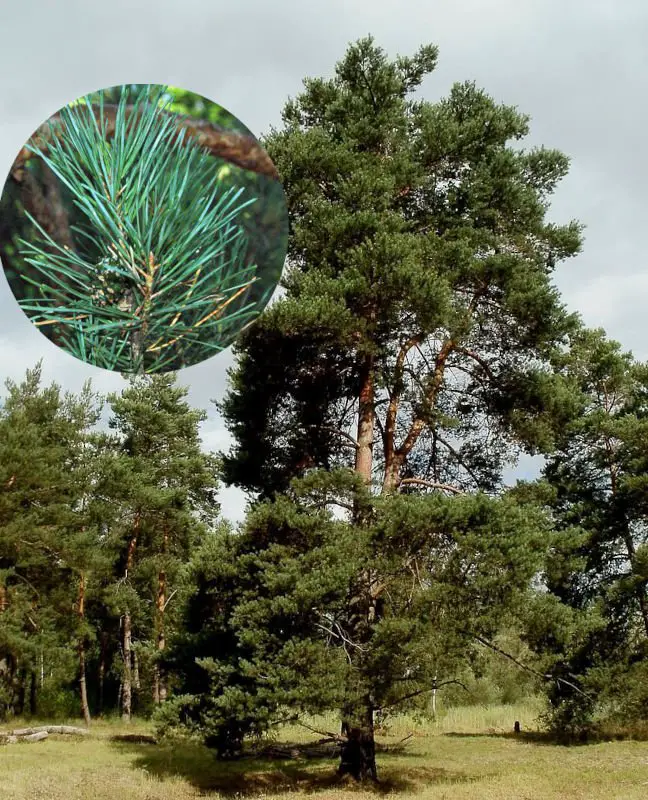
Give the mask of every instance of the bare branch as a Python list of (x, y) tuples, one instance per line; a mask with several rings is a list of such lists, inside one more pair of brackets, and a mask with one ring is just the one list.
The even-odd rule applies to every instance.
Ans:
[(321, 430), (325, 430), (338, 435), (346, 439), (353, 448), (356, 449), (360, 446), (355, 438), (345, 431), (339, 428), (332, 426), (327, 426), (309, 425), (304, 427), (313, 428), (317, 428)]
[(464, 490), (450, 484), (440, 483), (421, 478), (413, 477), (405, 478), (400, 481), (400, 486), (407, 485), (421, 485), (427, 488), (436, 489), (447, 491), (457, 494), (465, 494)]
[(455, 684), (459, 685), (467, 692), (469, 692), (468, 688), (460, 681), (455, 679), (450, 680), (439, 683), (434, 683), (431, 687), (427, 687), (407, 694), (388, 704), (383, 706), (378, 710), (383, 710), (394, 706), (425, 693), (436, 690), (446, 685)]
[(553, 675), (550, 673), (542, 673), (525, 664), (517, 659), (513, 656), (479, 635), (468, 631), (460, 631), (465, 635), (469, 636), (483, 645), (505, 657), (522, 669), (544, 680), (558, 683), (562, 683), (569, 686), (583, 696), (591, 699), (591, 695), (585, 692), (576, 685), (562, 677)]
[(482, 368), (490, 379), (493, 379), (494, 377), (492, 370), (489, 364), (480, 356), (475, 352), (469, 349), (459, 347), (455, 349), (457, 353), (467, 356), (473, 360), (482, 367)]

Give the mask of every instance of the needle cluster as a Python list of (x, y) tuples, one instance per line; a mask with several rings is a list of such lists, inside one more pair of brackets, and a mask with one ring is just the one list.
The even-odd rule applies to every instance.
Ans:
[(259, 312), (246, 295), (257, 278), (256, 267), (247, 257), (248, 239), (240, 223), (241, 212), (257, 200), (253, 197), (243, 198), (244, 189), (224, 186), (219, 177), (219, 163), (177, 125), (177, 117), (165, 110), (165, 88), (146, 86), (132, 99), (126, 89), (122, 92), (112, 136), (107, 136), (107, 117), (101, 92), (64, 108), (51, 132), (47, 152), (32, 141), (28, 151), (43, 161), (68, 190), (82, 222), (72, 226), (75, 248), (57, 242), (33, 217), (29, 217), (39, 234), (32, 241), (20, 240), (21, 256), (38, 271), (38, 280), (24, 275), (22, 279), (37, 286), (36, 298), (24, 298), (19, 304), (38, 327), (52, 326), (61, 345), (74, 356), (99, 367), (133, 373), (166, 371), (195, 363), (220, 351)]

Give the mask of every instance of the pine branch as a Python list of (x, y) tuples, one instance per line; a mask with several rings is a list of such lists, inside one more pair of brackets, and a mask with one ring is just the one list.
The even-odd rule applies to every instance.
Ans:
[[(172, 112), (161, 112), (173, 119), (177, 137), (184, 132), (213, 156), (221, 158), (241, 168), (278, 180), (279, 176), (271, 160), (256, 138), (250, 135), (228, 130), (207, 121), (188, 117), (186, 118)], [(68, 122), (67, 117), (59, 112), (51, 117), (36, 130), (28, 144), (21, 149), (11, 168), (11, 175), (17, 182), (22, 182), (26, 177), (25, 162), (33, 156), (33, 146), (44, 154), (49, 154), (53, 139), (64, 137)], [(104, 104), (102, 109), (98, 104), (91, 107), (97, 121), (103, 120), (105, 124), (105, 135), (107, 140), (113, 139), (118, 126), (118, 105)], [(125, 108), (125, 121), (141, 114), (138, 106), (130, 105)]]
[(223, 189), (207, 155), (194, 136), (185, 141), (185, 129), (177, 129), (176, 118), (157, 107), (158, 96), (147, 87), (138, 95), (135, 105), (127, 106), (125, 93), (117, 109), (99, 104), (98, 108), (86, 103), (60, 111), (58, 128), (50, 124), (48, 137), (33, 140), (26, 149), (44, 160), (46, 166), (69, 191), (87, 224), (74, 229), (79, 242), (79, 251), (55, 240), (36, 218), (29, 215), (41, 237), (41, 242), (20, 241), (21, 254), (46, 280), (23, 279), (38, 288), (38, 297), (19, 301), (36, 326), (48, 326), (58, 342), (73, 355), (101, 367), (126, 372), (149, 372), (177, 368), (190, 350), (205, 358), (223, 349), (258, 313), (256, 303), (248, 302), (249, 290), (256, 281), (256, 265), (247, 262), (247, 238), (237, 219), (256, 198), (242, 199), (242, 189)]

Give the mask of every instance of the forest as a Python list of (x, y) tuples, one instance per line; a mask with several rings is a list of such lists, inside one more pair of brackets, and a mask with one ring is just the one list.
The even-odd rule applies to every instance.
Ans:
[[(100, 398), (89, 384), (78, 394), (44, 383), (37, 364), (19, 382), (8, 381), (0, 410), (0, 720), (82, 718), (89, 727), (99, 717), (148, 718), (161, 738), (195, 738), (221, 759), (233, 759), (281, 725), (333, 713), (340, 747), (339, 770), (361, 780), (380, 777), (375, 731), (397, 713), (432, 715), (431, 701), (448, 706), (542, 698), (542, 727), (559, 742), (590, 741), (610, 734), (644, 737), (648, 727), (648, 367), (565, 305), (554, 283), (554, 271), (583, 248), (583, 225), (549, 221), (551, 195), (570, 169), (566, 154), (542, 147), (524, 148), (531, 120), (469, 82), (454, 85), (448, 96), (433, 104), (415, 93), (437, 64), (436, 46), (390, 60), (370, 37), (352, 44), (330, 78), (310, 78), (282, 111), (282, 125), (261, 140), (283, 181), (291, 235), (281, 293), (237, 340), (227, 391), (216, 405), (234, 441), (227, 453), (205, 453), (199, 434), (206, 412), (189, 406), (181, 372), (132, 377), (122, 392)], [(238, 485), (249, 497), (245, 520), (238, 528), (222, 518), (218, 490)], [(523, 455), (543, 456), (539, 477), (508, 485), (504, 477)]]

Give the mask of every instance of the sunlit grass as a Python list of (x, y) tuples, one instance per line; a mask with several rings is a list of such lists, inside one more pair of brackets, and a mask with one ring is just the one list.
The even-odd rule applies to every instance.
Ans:
[[(648, 742), (614, 742), (566, 748), (524, 736), (524, 732), (534, 732), (539, 706), (466, 707), (442, 711), (432, 724), (401, 716), (388, 721), (388, 728), (378, 736), (380, 788), (362, 788), (334, 781), (335, 757), (312, 760), (300, 759), (280, 761), (246, 759), (232, 763), (218, 763), (206, 749), (186, 743), (147, 744), (114, 740), (118, 734), (150, 734), (150, 726), (140, 720), (124, 726), (119, 719), (96, 721), (87, 737), (50, 736), (46, 741), (0, 746), (0, 797), (9, 800), (105, 800), (116, 797), (137, 800), (182, 800), (199, 797), (270, 797), (285, 800), (308, 794), (326, 800), (375, 796), (387, 792), (405, 800), (418, 795), (426, 800), (500, 800), (637, 800), (648, 796)], [(277, 738), (285, 743), (315, 741), (319, 735), (293, 725), (280, 731)], [(334, 716), (305, 720), (311, 727), (334, 732), (338, 727)], [(522, 736), (512, 734), (514, 721), (520, 721)], [(406, 737), (410, 737), (395, 751), (393, 746)]]

